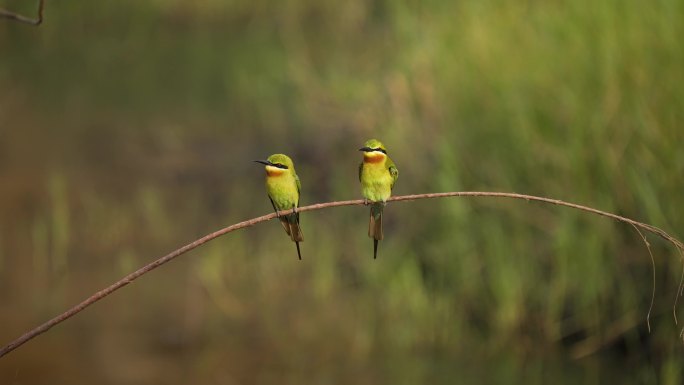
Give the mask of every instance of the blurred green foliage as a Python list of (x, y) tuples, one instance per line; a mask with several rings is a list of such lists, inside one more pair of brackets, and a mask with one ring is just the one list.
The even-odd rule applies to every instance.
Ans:
[[(684, 226), (682, 198), (684, 95), (684, 3), (675, 0), (535, 1), (242, 1), (48, 1), (44, 25), (38, 28), (0, 21), (0, 336), (5, 342), (144, 263), (219, 227), (268, 212), (262, 169), (249, 162), (279, 151), (292, 155), (303, 183), (303, 204), (359, 197), (357, 148), (369, 137), (382, 138), (401, 171), (395, 194), (465, 190), (514, 191), (573, 201), (648, 222), (677, 234)], [(656, 293), (649, 335), (645, 321), (651, 294), (651, 264), (647, 250), (632, 228), (572, 210), (518, 201), (461, 198), (390, 204), (379, 259), (372, 261), (372, 243), (366, 236), (367, 208), (339, 208), (303, 214), (303, 263), (277, 224), (269, 223), (228, 235), (147, 276), (0, 361), (0, 383), (42, 382), (59, 377), (76, 383), (453, 383), (456, 377), (467, 383), (682, 383), (682, 345), (671, 311), (682, 266), (675, 250), (651, 236), (656, 265)], [(32, 14), (32, 3), (1, 0), (0, 6)]]

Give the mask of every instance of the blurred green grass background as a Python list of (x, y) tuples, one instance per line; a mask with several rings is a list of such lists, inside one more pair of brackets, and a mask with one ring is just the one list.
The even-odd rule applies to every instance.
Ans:
[[(516, 191), (581, 203), (651, 223), (677, 235), (684, 234), (682, 197), (684, 118), (684, 3), (675, 0), (535, 1), (311, 1), (123, 0), (111, 3), (84, 1), (47, 2), (45, 24), (38, 28), (0, 21), (0, 343), (5, 343), (132, 270), (212, 230), (271, 211), (263, 187), (263, 169), (249, 162), (279, 151), (292, 155), (303, 183), (303, 204), (360, 197), (357, 175), (358, 148), (368, 137), (383, 139), (401, 172), (394, 194), (463, 190)], [(372, 261), (372, 242), (366, 237), (367, 207), (338, 208), (303, 214), (302, 263), (277, 223), (268, 223), (225, 236), (149, 275), (0, 360), (0, 384), (67, 382), (72, 384), (291, 383), (488, 383), (519, 384), (682, 383), (682, 343), (671, 312), (682, 266), (675, 249), (651, 236), (656, 266), (656, 291), (650, 333), (645, 328), (653, 275), (647, 250), (633, 228), (572, 210), (519, 201), (456, 198), (389, 205), (379, 260)], [(32, 1), (1, 0), (1, 7), (33, 14)]]

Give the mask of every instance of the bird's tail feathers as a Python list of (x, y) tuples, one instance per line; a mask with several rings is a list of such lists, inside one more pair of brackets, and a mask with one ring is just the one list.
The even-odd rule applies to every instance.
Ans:
[(292, 214), (289, 219), (289, 226), (290, 230), (288, 233), (291, 237), (292, 241), (294, 241), (296, 245), (299, 260), (302, 260), (299, 243), (303, 241), (303, 235), (299, 223), (299, 218), (298, 214)]
[(293, 223), (289, 223), (290, 232), (289, 230), (288, 233), (293, 241), (296, 242), (302, 242), (303, 240), (303, 236), (299, 223), (295, 222)]
[(290, 237), (292, 241), (297, 242), (303, 242), (303, 235), (299, 223), (298, 219), (295, 214), (291, 214), (286, 216), (281, 216), (280, 219), (281, 224), (286, 232)]
[(280, 217), (280, 222), (284, 229), (288, 235), (289, 236), (291, 236), (290, 224), (287, 218), (283, 216)]
[(384, 236), (383, 234), (382, 217), (384, 205), (381, 201), (380, 203), (373, 203), (370, 210), (369, 229), (368, 235), (372, 238), (377, 241), (382, 240)]
[(295, 241), (296, 246), (298, 255), (298, 259), (301, 260), (302, 260), (301, 253), (300, 249), (299, 242)]
[(375, 260), (377, 258), (377, 254), (378, 242), (380, 242), (376, 239), (373, 240), (374, 244), (374, 254), (373, 256)]
[(281, 216), (280, 219), (281, 224), (292, 241), (296, 243), (297, 252), (300, 260), (302, 259), (300, 249), (299, 242), (303, 242), (303, 236), (298, 220), (298, 214), (291, 214), (287, 216)]

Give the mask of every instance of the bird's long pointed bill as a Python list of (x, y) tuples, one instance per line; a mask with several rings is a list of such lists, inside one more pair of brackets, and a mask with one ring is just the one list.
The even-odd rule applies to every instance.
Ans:
[(373, 149), (369, 147), (363, 147), (359, 149), (359, 151), (363, 151), (365, 152), (372, 151)]
[(253, 162), (260, 163), (266, 165), (271, 165), (271, 162), (270, 162), (266, 160), (253, 160)]

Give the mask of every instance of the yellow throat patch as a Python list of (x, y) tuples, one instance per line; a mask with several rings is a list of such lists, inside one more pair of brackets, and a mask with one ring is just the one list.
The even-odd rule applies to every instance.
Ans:
[(285, 169), (283, 169), (276, 167), (268, 165), (266, 165), (265, 167), (267, 175), (267, 176), (272, 177), (276, 176), (280, 176), (285, 173)]

